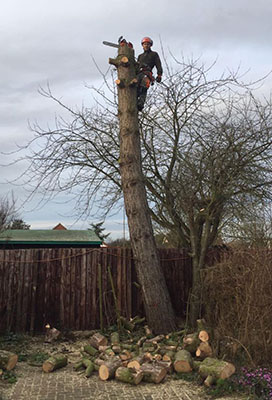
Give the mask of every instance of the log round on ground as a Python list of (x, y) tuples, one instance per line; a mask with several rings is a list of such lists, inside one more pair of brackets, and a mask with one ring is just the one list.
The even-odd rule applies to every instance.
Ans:
[(113, 377), (114, 377), (116, 369), (122, 365), (122, 361), (118, 358), (112, 358), (112, 360), (107, 361), (99, 367), (99, 378), (102, 380), (107, 380)]
[(4, 350), (0, 350), (0, 369), (1, 369), (9, 371), (13, 369), (16, 365), (18, 360), (18, 355), (15, 354), (11, 352)]
[(68, 361), (66, 356), (62, 354), (57, 354), (59, 355), (54, 355), (50, 357), (44, 362), (42, 367), (43, 371), (47, 373), (55, 371), (55, 370), (63, 367), (66, 366)]
[(144, 374), (143, 372), (139, 370), (135, 370), (130, 368), (124, 367), (118, 367), (115, 373), (115, 375), (116, 379), (123, 382), (132, 384), (137, 385), (140, 383), (143, 378)]
[(144, 376), (143, 377), (143, 381), (154, 383), (158, 384), (159, 383), (164, 379), (167, 373), (167, 369), (164, 367), (148, 363), (146, 363), (142, 365), (140, 371), (142, 371)]
[(193, 360), (191, 354), (191, 353), (186, 350), (181, 350), (177, 352), (175, 356), (175, 360), (173, 365), (176, 372), (191, 372), (193, 367)]
[(231, 363), (225, 361), (207, 357), (199, 366), (199, 370), (198, 368), (199, 373), (202, 378), (206, 378), (209, 376), (211, 376), (217, 379), (226, 379), (233, 375), (235, 371), (235, 366)]
[(107, 338), (98, 332), (97, 331), (90, 339), (90, 345), (91, 345), (97, 349), (100, 347), (98, 346), (106, 346), (108, 341), (107, 342)]

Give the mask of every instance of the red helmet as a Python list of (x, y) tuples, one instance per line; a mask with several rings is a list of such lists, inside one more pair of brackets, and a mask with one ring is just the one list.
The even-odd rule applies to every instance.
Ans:
[(150, 44), (152, 47), (153, 43), (152, 39), (148, 37), (144, 37), (141, 42), (142, 46), (143, 44), (143, 43), (147, 42), (150, 43)]

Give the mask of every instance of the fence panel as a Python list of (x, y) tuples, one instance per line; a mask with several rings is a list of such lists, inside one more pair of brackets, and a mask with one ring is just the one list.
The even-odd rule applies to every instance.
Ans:
[[(79, 330), (100, 328), (102, 321), (105, 326), (116, 322), (116, 309), (109, 274), (110, 269), (119, 312), (127, 318), (144, 313), (140, 287), (138, 283), (131, 249), (122, 248), (76, 249), (40, 249), (0, 250), (0, 332), (42, 332), (47, 323), (61, 329), (75, 329)], [(184, 317), (186, 310), (186, 304), (191, 284), (191, 260), (184, 251), (175, 249), (161, 249), (160, 254), (162, 266), (173, 304), (177, 315)], [(102, 304), (103, 317), (101, 322), (100, 304)], [(99, 264), (101, 268), (101, 282), (99, 282)]]

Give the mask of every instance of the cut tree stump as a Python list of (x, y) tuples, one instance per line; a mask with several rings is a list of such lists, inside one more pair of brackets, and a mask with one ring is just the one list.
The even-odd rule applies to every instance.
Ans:
[(105, 362), (100, 366), (99, 371), (99, 378), (102, 380), (107, 380), (113, 377), (114, 377), (116, 369), (121, 366), (122, 366), (122, 361), (118, 358), (112, 358), (114, 359)]
[(9, 371), (13, 369), (16, 365), (18, 360), (18, 356), (15, 354), (11, 352), (4, 350), (0, 350), (0, 369), (6, 370)]
[(123, 382), (132, 384), (137, 385), (140, 383), (143, 378), (144, 374), (142, 371), (124, 367), (118, 367), (115, 373), (115, 375), (116, 379)]
[[(198, 370), (199, 373), (202, 378), (206, 378), (206, 381), (203, 383), (207, 386), (212, 384), (215, 380), (220, 379), (226, 379), (233, 375), (235, 371), (235, 366), (231, 363), (225, 361), (207, 357), (204, 361), (200, 363)], [(215, 379), (208, 378), (209, 376), (213, 378)]]
[(68, 359), (67, 361), (67, 357), (61, 354), (57, 354), (59, 355), (54, 355), (50, 357), (43, 363), (42, 368), (44, 372), (48, 373), (52, 372), (57, 369), (61, 368), (67, 365)]
[(141, 365), (141, 367), (140, 371), (142, 371), (144, 376), (143, 377), (143, 381), (149, 382), (157, 384), (161, 382), (165, 377), (167, 373), (167, 369), (164, 367), (157, 365), (149, 363), (146, 363)]
[(98, 332), (97, 331), (90, 339), (90, 345), (97, 349), (100, 347), (98, 346), (106, 346), (108, 341), (107, 342), (107, 338)]
[(175, 360), (173, 365), (176, 372), (191, 372), (193, 367), (193, 359), (190, 352), (186, 350), (181, 350), (177, 352), (175, 356)]

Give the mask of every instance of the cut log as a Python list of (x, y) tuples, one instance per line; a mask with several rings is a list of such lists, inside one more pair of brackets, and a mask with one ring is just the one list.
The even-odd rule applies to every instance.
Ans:
[(204, 384), (206, 387), (210, 387), (216, 382), (216, 378), (210, 375), (205, 379)]
[(114, 345), (113, 344), (112, 349), (115, 354), (117, 354), (121, 353), (122, 350), (120, 345)]
[(213, 352), (211, 347), (208, 342), (201, 342), (196, 351), (196, 357), (201, 358), (199, 359), (204, 359), (208, 357), (212, 357)]
[(147, 340), (146, 339), (146, 343), (150, 343), (154, 344), (152, 343), (156, 344), (162, 341), (165, 337), (164, 335), (158, 335), (154, 337)]
[(107, 380), (113, 377), (114, 377), (116, 369), (122, 365), (122, 361), (118, 358), (112, 358), (114, 359), (105, 362), (100, 366), (99, 371), (99, 376), (101, 380)]
[(100, 367), (101, 365), (105, 364), (105, 360), (101, 359), (102, 358), (98, 358), (94, 360), (94, 363), (98, 366)]
[(233, 375), (235, 371), (235, 366), (231, 363), (225, 361), (207, 357), (200, 365), (198, 370), (200, 375), (202, 378), (206, 378), (209, 376), (211, 376), (217, 379), (226, 379)]
[(78, 371), (83, 368), (84, 368), (84, 364), (83, 364), (82, 360), (78, 362), (74, 365), (74, 370), (77, 371)]
[(201, 342), (207, 342), (209, 339), (209, 335), (207, 331), (205, 330), (201, 330), (198, 335), (198, 339), (199, 338)]
[(176, 352), (171, 350), (171, 351), (169, 350), (165, 352), (162, 358), (163, 361), (172, 361), (175, 357)]
[(167, 372), (168, 373), (172, 373), (173, 369), (173, 365), (172, 361), (167, 361), (159, 360), (161, 361), (156, 361), (156, 365), (160, 366), (161, 367), (166, 368)]
[(124, 328), (131, 332), (134, 330), (135, 326), (134, 322), (130, 321), (129, 321), (125, 318), (121, 316), (120, 319), (121, 322)]
[(93, 356), (97, 355), (98, 351), (96, 348), (90, 345), (85, 345), (84, 347), (84, 351), (90, 355)]
[(99, 347), (100, 346), (106, 346), (107, 344), (107, 338), (98, 332), (97, 331), (90, 339), (90, 345), (96, 348), (97, 350)]
[(143, 342), (142, 351), (144, 352), (148, 352), (152, 353), (156, 351), (157, 349), (157, 345), (156, 347), (155, 343), (149, 343), (145, 342), (144, 344)]
[(68, 359), (67, 361), (67, 357), (62, 354), (57, 354), (59, 355), (54, 355), (50, 357), (43, 363), (42, 367), (43, 371), (47, 373), (52, 372), (57, 369), (61, 368), (67, 365)]
[(148, 363), (144, 363), (146, 364), (142, 364), (140, 371), (142, 371), (144, 376), (143, 377), (143, 381), (154, 383), (158, 384), (159, 383), (164, 379), (167, 373), (167, 369), (165, 367), (161, 367), (161, 366)]
[(52, 343), (52, 342), (57, 340), (60, 337), (61, 333), (59, 330), (53, 327), (51, 329), (49, 324), (46, 325), (46, 329), (45, 340), (43, 340), (47, 343)]
[[(132, 318), (130, 322), (134, 323), (135, 325), (139, 325), (143, 323), (145, 321), (145, 317), (142, 317), (136, 316)], [(136, 80), (138, 84), (137, 78), (135, 78), (132, 80), (135, 84), (136, 83), (135, 80)]]
[(131, 353), (127, 350), (123, 350), (121, 354), (119, 356), (122, 361), (130, 360), (132, 357)]
[(132, 368), (138, 370), (139, 370), (141, 366), (144, 362), (145, 360), (144, 355), (140, 355), (142, 356), (139, 356), (130, 361), (129, 362), (127, 366), (128, 368)]
[(198, 337), (198, 333), (187, 334), (183, 339), (183, 348), (191, 353), (195, 353), (200, 343), (200, 339)]
[(154, 358), (155, 361), (161, 361), (162, 359), (162, 355), (157, 353), (158, 354), (155, 354), (153, 358)]
[(137, 344), (140, 348), (143, 344), (147, 339), (147, 338), (148, 337), (145, 336), (141, 337), (137, 342)]
[(115, 373), (115, 375), (116, 379), (123, 382), (132, 384), (137, 385), (140, 383), (143, 378), (144, 374), (142, 371), (138, 370), (134, 370), (129, 368), (123, 367), (118, 367)]
[(117, 332), (112, 332), (110, 338), (112, 347), (113, 346), (118, 345), (120, 346), (120, 340), (119, 333)]
[(0, 350), (0, 369), (6, 370), (9, 371), (13, 369), (16, 365), (18, 360), (18, 356), (15, 354), (11, 352), (4, 350)]
[(149, 352), (147, 352), (143, 354), (144, 358), (144, 362), (149, 362), (153, 361), (153, 355)]
[(191, 354), (191, 353), (186, 350), (179, 350), (175, 355), (174, 368), (176, 372), (182, 372), (186, 373), (187, 372), (191, 372), (193, 367), (193, 360)]
[(87, 359), (83, 359), (82, 362), (83, 364), (86, 368), (85, 375), (87, 378), (91, 376), (95, 368), (94, 364), (91, 360)]

